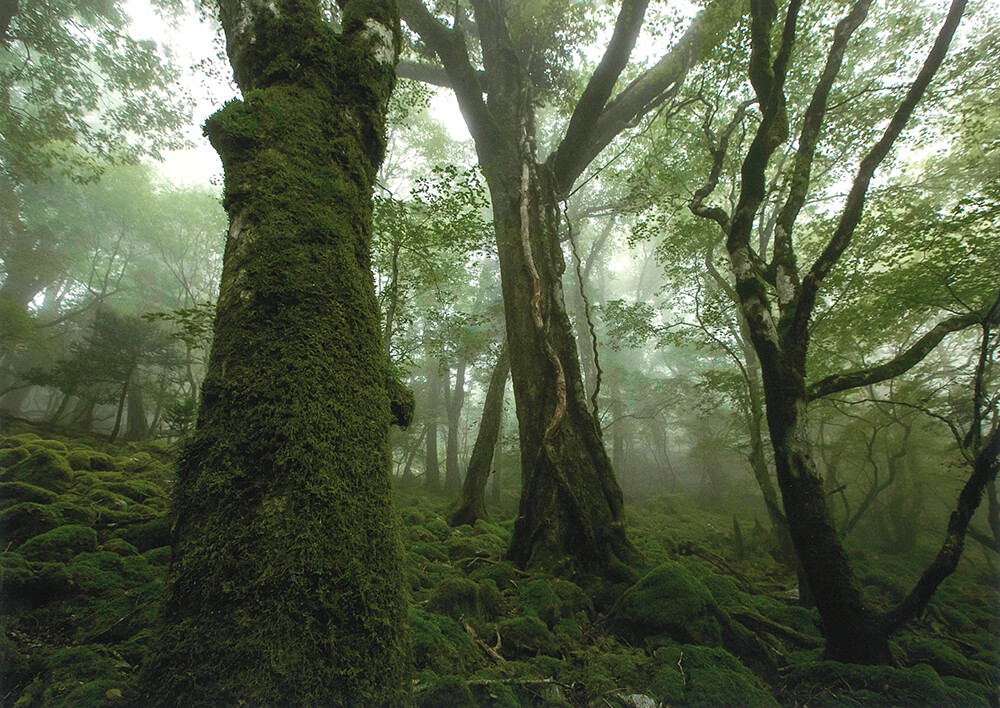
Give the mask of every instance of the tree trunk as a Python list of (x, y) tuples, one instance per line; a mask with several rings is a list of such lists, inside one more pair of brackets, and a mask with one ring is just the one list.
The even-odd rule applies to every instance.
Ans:
[(136, 441), (144, 439), (148, 433), (149, 428), (143, 403), (142, 388), (139, 367), (135, 366), (132, 371), (130, 378), (127, 406), (127, 412), (126, 431), (124, 437), (124, 441)]
[(128, 393), (130, 386), (128, 381), (122, 387), (117, 406), (115, 421), (108, 438), (108, 442), (114, 442), (120, 432), (123, 415)]
[(372, 186), (384, 151), (384, 122), (399, 41), (395, 2), (346, 2), (344, 31), (338, 35), (322, 20), (320, 2), (301, 0), (241, 4), (238, 0), (221, 0), (229, 54), (244, 100), (230, 102), (206, 122), (206, 131), (225, 165), (225, 205), (230, 217), (213, 343), (196, 430), (181, 460), (174, 502), (171, 563), (161, 623), (140, 677), (142, 705), (396, 705), (404, 702), (407, 653), (398, 525), (392, 499), (388, 437), (391, 415), (370, 258)]
[(459, 432), (461, 412), (464, 401), (466, 366), (465, 361), (459, 361), (455, 371), (455, 381), (454, 386), (446, 389), (446, 407), (448, 424), (446, 450), (446, 466), (444, 491), (448, 496), (453, 497), (458, 495), (462, 486), (462, 479), (459, 461)]
[(850, 565), (828, 507), (823, 482), (815, 467), (806, 414), (807, 405), (802, 368), (787, 360), (783, 353), (771, 352), (769, 357), (761, 356), (768, 421), (778, 477), (791, 537), (813, 600), (822, 618), (827, 657), (834, 660), (865, 664), (891, 664), (887, 625), (882, 615), (870, 606)]
[[(596, 421), (586, 399), (574, 335), (563, 301), (561, 278), (565, 266), (558, 239), (557, 200), (543, 168), (535, 163), (531, 149), (512, 137), (507, 160), (495, 161), (484, 168), (491, 193), (499, 253), (514, 393), (518, 416), (522, 471), (521, 501), (508, 557), (522, 567), (543, 569), (571, 577), (628, 575), (624, 566), (635, 554), (625, 532), (622, 492), (615, 478)], [(531, 108), (526, 104), (510, 118), (510, 125), (519, 125)]]
[(504, 391), (509, 374), (509, 359), (508, 346), (506, 341), (501, 350), (490, 379), (477, 436), (470, 459), (459, 502), (449, 515), (449, 522), (453, 527), (465, 524), (474, 524), (477, 519), (487, 519), (488, 515), (485, 502), (485, 491), (492, 469), (492, 463), (502, 420)]
[(441, 490), (440, 469), (438, 451), (438, 427), (437, 420), (439, 404), (439, 393), (441, 378), (437, 368), (437, 361), (429, 360), (427, 373), (428, 385), (427, 420), (425, 434), (425, 457), (423, 486), (425, 490), (438, 494)]

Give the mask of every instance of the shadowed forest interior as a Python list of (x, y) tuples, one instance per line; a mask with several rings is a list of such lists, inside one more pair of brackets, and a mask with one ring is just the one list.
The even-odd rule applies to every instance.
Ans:
[(46, 5), (0, 1), (0, 706), (37, 706), (956, 706), (1000, 706), (1000, 369), (1000, 7), (986, 0), (605, 2), (586, 0), (217, 0), (52, 0)]

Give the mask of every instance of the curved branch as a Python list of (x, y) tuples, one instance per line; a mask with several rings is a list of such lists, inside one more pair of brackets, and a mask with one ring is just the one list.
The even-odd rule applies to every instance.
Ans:
[(942, 320), (906, 350), (890, 360), (871, 367), (829, 376), (810, 385), (807, 389), (807, 397), (810, 401), (840, 392), (888, 380), (904, 373), (920, 362), (949, 334), (982, 323), (987, 313), (980, 310)]

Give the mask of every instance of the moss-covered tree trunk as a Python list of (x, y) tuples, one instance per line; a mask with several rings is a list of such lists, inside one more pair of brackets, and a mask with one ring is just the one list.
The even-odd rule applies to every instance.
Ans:
[(476, 520), (488, 518), (485, 500), (485, 490), (492, 468), (492, 464), (503, 415), (503, 399), (510, 368), (508, 346), (505, 341), (491, 375), (476, 440), (471, 455), (466, 476), (462, 488), (462, 497), (447, 517), (452, 527), (464, 524), (474, 524)]
[(174, 510), (172, 559), (162, 621), (141, 677), (142, 705), (394, 705), (403, 697), (407, 653), (397, 525), (391, 496), (388, 436), (391, 412), (369, 254), (372, 185), (383, 154), (385, 109), (394, 81), (399, 26), (393, 2), (346, 2), (339, 36), (323, 21), (317, 0), (280, 0), (275, 4), (221, 0), (229, 53), (244, 100), (231, 102), (208, 121), (205, 129), (223, 161), (230, 224), (211, 356), (196, 432), (181, 461)]

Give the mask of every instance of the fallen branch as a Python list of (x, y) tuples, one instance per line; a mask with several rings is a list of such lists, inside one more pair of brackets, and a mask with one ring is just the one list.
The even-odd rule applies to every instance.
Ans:
[(480, 639), (475, 631), (468, 622), (463, 621), (463, 626), (472, 639), (477, 644), (489, 655), (496, 661), (501, 663), (506, 660), (498, 653), (501, 646), (500, 634), (497, 630), (497, 642), (494, 647), (490, 647), (487, 643)]

